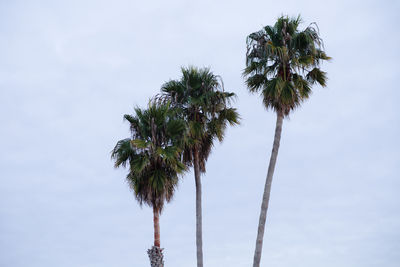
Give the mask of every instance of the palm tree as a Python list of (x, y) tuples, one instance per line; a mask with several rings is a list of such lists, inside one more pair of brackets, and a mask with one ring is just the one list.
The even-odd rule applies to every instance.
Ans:
[(159, 217), (163, 209), (164, 203), (171, 201), (178, 183), (178, 175), (183, 173), (187, 168), (185, 164), (181, 161), (181, 149), (183, 145), (186, 129), (185, 122), (181, 119), (177, 118), (175, 109), (171, 109), (170, 104), (165, 104), (161, 105), (154, 102), (149, 104), (148, 109), (144, 110), (139, 108), (135, 108), (135, 115), (124, 115), (124, 117), (130, 124), (130, 129), (133, 137), (118, 141), (115, 147), (112, 151), (112, 157), (115, 161), (115, 168), (129, 166), (129, 171), (127, 176), (127, 180), (134, 193), (137, 200), (141, 206), (145, 204), (153, 208), (154, 238), (154, 246), (148, 252), (152, 267), (163, 267), (163, 259), (162, 250), (160, 247), (160, 234)]
[(246, 84), (251, 93), (260, 92), (266, 109), (272, 109), (277, 115), (275, 134), (262, 202), (254, 258), (253, 267), (259, 267), (261, 256), (264, 232), (272, 181), (280, 142), (283, 119), (288, 116), (291, 112), (310, 96), (312, 85), (317, 84), (326, 87), (326, 73), (319, 68), (322, 61), (330, 59), (323, 50), (322, 40), (319, 35), (318, 27), (313, 23), (300, 32), (298, 28), (301, 22), (300, 15), (296, 18), (290, 18), (286, 16), (280, 16), (274, 26), (267, 26), (257, 32), (250, 34), (247, 38), (247, 44), (246, 67), (243, 74), (246, 78)]
[(159, 99), (170, 101), (176, 107), (182, 110), (182, 118), (186, 121), (188, 129), (188, 139), (183, 152), (183, 158), (186, 165), (194, 167), (196, 191), (196, 236), (197, 258), (197, 267), (203, 267), (202, 237), (202, 212), (201, 174), (206, 172), (205, 166), (216, 138), (221, 142), (224, 137), (225, 130), (228, 124), (235, 125), (239, 123), (239, 116), (235, 108), (230, 107), (231, 100), (233, 99), (235, 93), (225, 92), (223, 89), (222, 81), (207, 68), (201, 68), (189, 67), (187, 68), (182, 68), (182, 75), (181, 79), (168, 81), (162, 87), (162, 94)]

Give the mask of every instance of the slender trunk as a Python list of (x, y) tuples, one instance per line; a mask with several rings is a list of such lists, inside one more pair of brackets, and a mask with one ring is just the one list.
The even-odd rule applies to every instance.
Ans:
[(149, 256), (150, 260), (151, 267), (162, 267), (164, 266), (163, 257), (163, 249), (160, 248), (160, 235), (159, 216), (159, 212), (154, 206), (153, 208), (153, 213), (154, 233), (154, 246), (150, 249), (147, 252)]
[(160, 247), (160, 233), (159, 218), (159, 214), (158, 210), (154, 207), (153, 208), (153, 213), (154, 231), (154, 246), (159, 247)]
[(203, 267), (203, 260), (202, 239), (202, 213), (201, 186), (200, 169), (199, 162), (199, 157), (197, 149), (195, 149), (194, 154), (194, 171), (195, 175), (196, 195), (196, 237), (197, 259), (197, 267)]
[(274, 141), (269, 164), (263, 196), (260, 215), (259, 220), (258, 231), (257, 235), (255, 252), (254, 256), (253, 267), (259, 267), (261, 258), (264, 232), (267, 213), (269, 201), (273, 175), (276, 163), (279, 147), (281, 135), (283, 119), (283, 115), (282, 112), (278, 112), (277, 117), (275, 133)]

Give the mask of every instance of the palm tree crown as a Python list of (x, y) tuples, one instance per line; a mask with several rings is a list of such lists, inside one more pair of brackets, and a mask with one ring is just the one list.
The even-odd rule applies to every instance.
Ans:
[(193, 164), (195, 149), (199, 154), (199, 163), (201, 172), (205, 173), (205, 163), (209, 157), (215, 138), (222, 142), (227, 124), (234, 125), (239, 124), (239, 116), (235, 108), (228, 107), (235, 95), (234, 93), (224, 91), (222, 82), (218, 76), (213, 74), (208, 68), (203, 68), (189, 67), (187, 68), (182, 68), (182, 76), (180, 80), (172, 80), (164, 84), (161, 89), (162, 93), (160, 99), (170, 101), (176, 107), (182, 110), (182, 116), (188, 125), (188, 141), (186, 144), (184, 152), (184, 162), (190, 166)]
[(169, 104), (160, 105), (155, 103), (150, 103), (148, 109), (143, 110), (139, 108), (135, 108), (135, 115), (124, 115), (124, 117), (130, 124), (130, 129), (133, 137), (118, 141), (112, 152), (112, 157), (115, 161), (115, 167), (124, 166), (129, 165), (129, 171), (127, 179), (140, 205), (146, 204), (161, 212), (165, 201), (169, 202), (172, 198), (178, 182), (178, 175), (185, 171), (186, 167), (181, 161), (181, 148), (184, 141), (185, 131), (185, 125), (184, 121), (176, 117), (176, 111), (171, 108)]
[(246, 67), (244, 71), (244, 76), (247, 77), (246, 83), (250, 92), (261, 92), (264, 104), (267, 109), (271, 109), (286, 116), (311, 94), (311, 86), (316, 83), (326, 87), (326, 73), (320, 70), (320, 63), (330, 59), (323, 50), (323, 45), (322, 40), (319, 35), (318, 29), (315, 23), (310, 25), (301, 32), (298, 28), (301, 22), (300, 15), (296, 18), (290, 18), (286, 16), (281, 16), (277, 21), (274, 26), (267, 26), (260, 30), (249, 35), (247, 39), (247, 44)]

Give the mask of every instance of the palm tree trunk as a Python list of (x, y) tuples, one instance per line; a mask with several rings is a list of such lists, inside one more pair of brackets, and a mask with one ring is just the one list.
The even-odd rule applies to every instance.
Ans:
[(150, 259), (150, 261), (151, 267), (162, 267), (164, 266), (163, 257), (163, 249), (160, 248), (160, 235), (159, 216), (159, 212), (154, 206), (153, 208), (153, 213), (154, 233), (154, 246), (150, 249), (147, 252)]
[(194, 171), (195, 175), (196, 197), (196, 237), (197, 259), (197, 267), (203, 267), (203, 260), (202, 239), (202, 210), (201, 189), (201, 181), (200, 172), (199, 157), (197, 149), (197, 147), (194, 152)]
[(154, 246), (159, 247), (160, 247), (160, 231), (159, 218), (159, 214), (158, 210), (154, 207), (153, 208), (153, 214), (154, 232)]
[(255, 252), (254, 256), (253, 267), (259, 267), (260, 265), (263, 241), (265, 226), (266, 219), (269, 201), (274, 170), (275, 168), (279, 147), (281, 135), (283, 119), (283, 113), (278, 111), (277, 117), (273, 147), (271, 154), (265, 186), (263, 196), (260, 215), (259, 220), (258, 231), (257, 235)]

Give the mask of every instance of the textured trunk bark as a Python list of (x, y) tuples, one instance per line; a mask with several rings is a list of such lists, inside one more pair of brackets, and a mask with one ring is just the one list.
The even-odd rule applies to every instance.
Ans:
[(269, 201), (273, 175), (276, 163), (279, 147), (281, 135), (283, 119), (283, 115), (281, 112), (277, 112), (277, 117), (275, 133), (274, 141), (269, 164), (263, 196), (260, 215), (259, 220), (258, 231), (257, 235), (255, 252), (254, 256), (253, 267), (259, 267), (260, 265), (263, 241), (265, 226), (266, 219)]
[(153, 214), (154, 232), (154, 246), (156, 247), (160, 247), (160, 234), (159, 217), (159, 213), (157, 209), (153, 207)]
[(150, 266), (153, 267), (164, 267), (163, 254), (163, 249), (162, 249), (159, 247), (153, 246), (152, 248), (147, 251), (150, 261)]
[(203, 260), (202, 239), (202, 209), (201, 188), (201, 179), (200, 174), (199, 157), (197, 149), (196, 148), (194, 155), (194, 171), (195, 175), (196, 197), (196, 237), (197, 259), (197, 267), (203, 267)]

